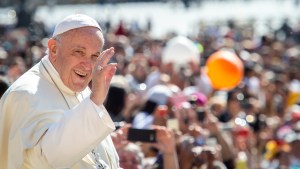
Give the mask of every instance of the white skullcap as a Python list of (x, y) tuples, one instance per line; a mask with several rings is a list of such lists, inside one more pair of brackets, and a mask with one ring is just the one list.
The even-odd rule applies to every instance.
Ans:
[(55, 29), (52, 37), (54, 37), (58, 35), (73, 29), (84, 27), (93, 27), (97, 28), (101, 31), (102, 31), (101, 27), (99, 25), (96, 20), (95, 20), (89, 16), (82, 14), (74, 14), (66, 17), (55, 26)]

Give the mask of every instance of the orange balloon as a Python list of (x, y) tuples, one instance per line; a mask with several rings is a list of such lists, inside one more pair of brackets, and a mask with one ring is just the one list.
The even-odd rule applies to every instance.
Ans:
[(231, 89), (235, 87), (239, 84), (243, 77), (244, 71), (244, 67), (242, 62), (237, 55), (229, 51), (228, 51), (221, 50), (214, 53), (210, 56), (209, 57), (206, 63), (207, 74), (211, 81), (211, 83), (214, 89), (222, 90), (226, 90)]

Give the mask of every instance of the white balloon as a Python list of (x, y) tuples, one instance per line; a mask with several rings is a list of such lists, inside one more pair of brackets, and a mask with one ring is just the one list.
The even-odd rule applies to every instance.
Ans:
[(174, 66), (178, 68), (179, 67), (185, 66), (187, 63), (192, 62), (199, 64), (200, 62), (200, 53), (194, 42), (187, 38), (183, 36), (178, 36), (176, 37), (171, 39), (167, 42), (166, 46), (163, 51), (162, 56), (162, 62), (164, 63), (168, 63), (172, 62), (174, 65)]

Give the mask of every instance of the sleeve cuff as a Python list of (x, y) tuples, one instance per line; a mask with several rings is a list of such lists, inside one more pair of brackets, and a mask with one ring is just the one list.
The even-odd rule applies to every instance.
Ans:
[(102, 118), (104, 114), (100, 107), (94, 103), (90, 98), (89, 100), (98, 114), (100, 118)]
[(115, 126), (109, 114), (104, 106), (102, 105), (99, 106), (94, 103), (90, 98), (89, 100), (93, 106), (95, 110), (99, 116), (99, 117), (104, 119), (106, 121), (110, 121), (110, 123), (107, 123), (107, 127), (108, 125), (111, 129), (112, 127), (114, 131), (115, 130)]

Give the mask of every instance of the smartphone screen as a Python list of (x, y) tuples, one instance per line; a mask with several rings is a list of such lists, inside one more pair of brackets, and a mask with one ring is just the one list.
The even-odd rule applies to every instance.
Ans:
[(196, 112), (197, 114), (197, 118), (199, 122), (203, 122), (204, 121), (206, 117), (206, 113), (204, 109), (202, 108), (197, 108)]
[(156, 130), (152, 129), (141, 129), (133, 128), (129, 128), (128, 133), (128, 137), (126, 138), (130, 141), (134, 141), (133, 142), (137, 141), (144, 142), (156, 142)]
[(179, 131), (179, 123), (178, 119), (174, 118), (170, 119), (168, 119), (167, 122), (167, 128), (173, 130)]

